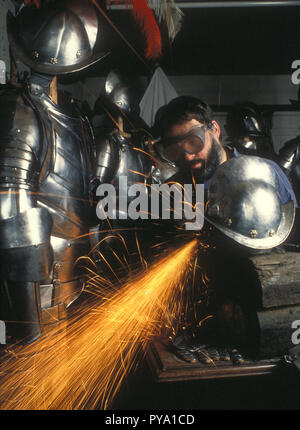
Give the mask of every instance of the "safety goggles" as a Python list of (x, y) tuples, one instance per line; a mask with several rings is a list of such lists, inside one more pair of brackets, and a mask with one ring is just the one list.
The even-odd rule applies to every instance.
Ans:
[(205, 132), (211, 129), (205, 126), (200, 126), (198, 127), (193, 127), (188, 133), (174, 137), (166, 139), (163, 143), (163, 153), (164, 157), (173, 162), (177, 161), (182, 157), (184, 153), (191, 154), (196, 154), (201, 151), (204, 147), (205, 143)]

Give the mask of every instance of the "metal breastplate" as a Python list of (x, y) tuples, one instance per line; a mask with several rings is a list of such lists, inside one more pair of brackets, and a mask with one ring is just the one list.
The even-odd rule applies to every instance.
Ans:
[(67, 306), (75, 300), (81, 292), (83, 281), (76, 267), (75, 263), (79, 256), (86, 255), (89, 249), (88, 236), (81, 237), (88, 232), (90, 221), (90, 195), (89, 191), (92, 172), (91, 156), (92, 152), (91, 141), (82, 118), (69, 116), (60, 110), (45, 93), (38, 97), (32, 97), (33, 103), (38, 110), (44, 127), (47, 149), (40, 177), (38, 205), (47, 209), (51, 214), (53, 221), (51, 240), (54, 256), (53, 269), (48, 279), (45, 279), (41, 286), (41, 303), (43, 310), (54, 307), (58, 309)]

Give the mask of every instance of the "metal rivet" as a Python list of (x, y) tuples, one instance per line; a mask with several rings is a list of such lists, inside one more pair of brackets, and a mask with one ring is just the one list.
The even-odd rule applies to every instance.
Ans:
[(232, 225), (232, 219), (230, 218), (226, 218), (225, 221), (225, 225), (229, 227)]
[(82, 53), (81, 49), (80, 51), (79, 49), (76, 53), (76, 57), (79, 58), (81, 57)]
[(37, 58), (35, 59), (39, 58), (39, 52), (37, 51), (33, 51), (32, 54), (33, 58)]
[(249, 236), (252, 238), (255, 238), (258, 234), (257, 230), (254, 229), (249, 232)]
[(269, 236), (272, 237), (275, 235), (275, 232), (272, 228), (269, 232)]
[(51, 64), (57, 64), (58, 63), (58, 59), (56, 57), (52, 57), (50, 60)]

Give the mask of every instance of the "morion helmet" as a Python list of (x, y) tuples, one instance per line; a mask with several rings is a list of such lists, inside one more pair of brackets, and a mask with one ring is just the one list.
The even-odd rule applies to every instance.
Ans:
[(278, 177), (271, 164), (262, 158), (254, 156), (242, 156), (233, 158), (219, 166), (212, 178), (209, 189), (205, 215), (208, 221), (227, 236), (247, 247), (257, 249), (269, 249), (277, 246), (286, 240), (293, 226), (295, 214), (294, 201), (289, 201), (284, 204), (281, 199)]
[[(24, 6), (15, 17), (9, 12), (7, 18), (9, 41), (14, 57), (20, 60), (35, 71), (46, 75), (58, 75), (80, 71), (106, 57), (109, 53), (104, 46), (104, 39), (102, 34), (103, 28), (101, 17), (97, 13), (95, 8), (89, 0), (56, 0), (37, 8), (33, 6)], [(97, 48), (95, 53), (96, 41), (101, 37), (102, 50)]]

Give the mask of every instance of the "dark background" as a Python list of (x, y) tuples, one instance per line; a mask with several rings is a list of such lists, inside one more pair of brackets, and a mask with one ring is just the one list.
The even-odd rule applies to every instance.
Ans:
[[(161, 30), (163, 41), (163, 55), (159, 62), (166, 74), (172, 75), (213, 74), (289, 74), (291, 69), (291, 63), (300, 56), (299, 50), (300, 42), (300, 7), (276, 6), (268, 7), (212, 8), (183, 8), (184, 16), (181, 29), (171, 47), (166, 34), (166, 29), (161, 25)], [(114, 42), (114, 47), (120, 47), (116, 53), (112, 53), (107, 61), (106, 68), (102, 64), (92, 70), (91, 76), (106, 76), (109, 71), (116, 64), (128, 73), (147, 75), (149, 70), (130, 50), (113, 29), (109, 28), (105, 33), (110, 35), (99, 39), (99, 46)], [(143, 55), (145, 42), (142, 32), (136, 25), (129, 10), (108, 10), (107, 14), (122, 33), (141, 55)], [(154, 65), (148, 62), (150, 68)]]

